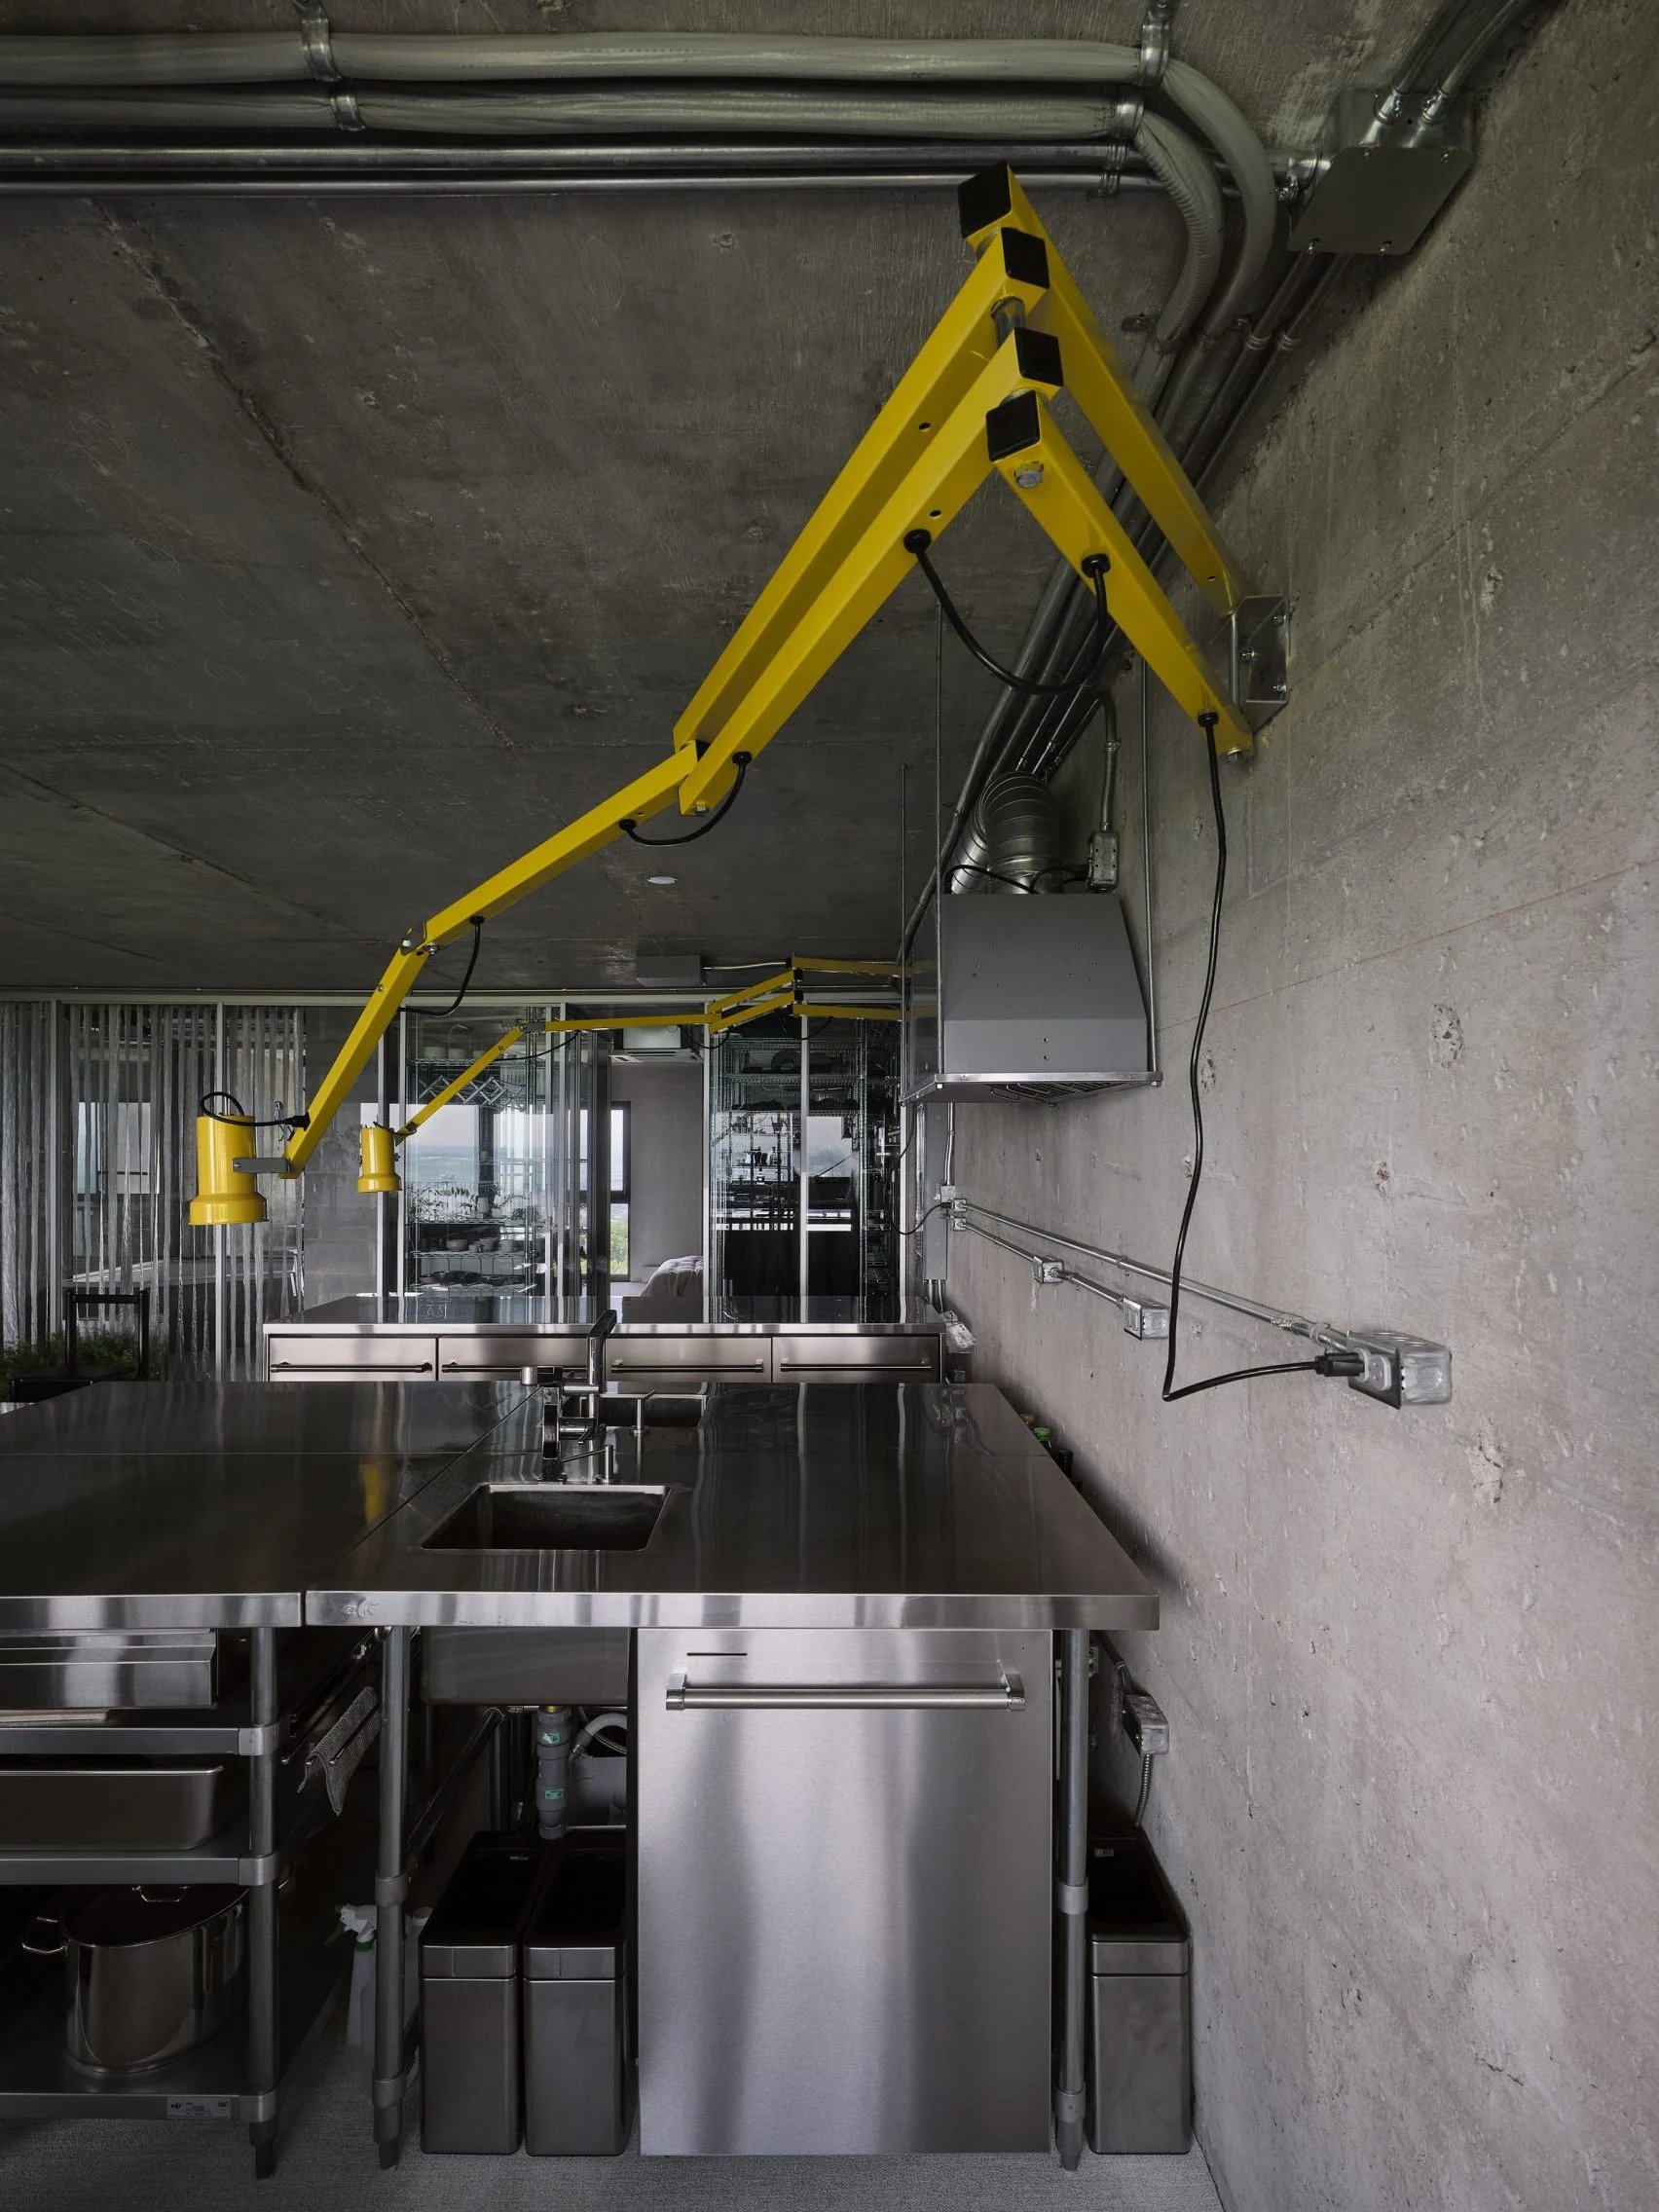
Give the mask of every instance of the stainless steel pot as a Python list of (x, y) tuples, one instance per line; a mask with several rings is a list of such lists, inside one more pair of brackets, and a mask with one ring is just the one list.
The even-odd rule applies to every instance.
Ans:
[(220, 2031), (240, 2009), (245, 1962), (245, 1890), (223, 1888), (163, 1889), (151, 1886), (72, 1893), (55, 1915), (37, 1918), (22, 1946), (38, 1955), (62, 1953), (68, 1991), (66, 2047), (72, 2062), (99, 2073), (124, 2074), (154, 2068), (204, 2043)]

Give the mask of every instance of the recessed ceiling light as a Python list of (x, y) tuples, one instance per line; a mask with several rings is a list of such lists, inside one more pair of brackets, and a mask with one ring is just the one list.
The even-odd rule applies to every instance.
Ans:
[(647, 878), (648, 885), (658, 887), (674, 887), (677, 882), (677, 877), (671, 874), (661, 873), (652, 875)]

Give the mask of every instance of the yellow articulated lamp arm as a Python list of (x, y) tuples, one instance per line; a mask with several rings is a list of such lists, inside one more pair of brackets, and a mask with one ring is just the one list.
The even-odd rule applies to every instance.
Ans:
[[(1212, 720), (1217, 751), (1248, 750), (1252, 733), (1055, 423), (1050, 404), (1067, 388), (1210, 604), (1228, 612), (1243, 595), (1245, 579), (1105, 338), (1016, 180), (1002, 166), (971, 179), (961, 189), (962, 228), (977, 258), (955, 297), (677, 723), (669, 756), (405, 937), (278, 1158), (251, 1158), (252, 1120), (205, 1114), (198, 1127), (203, 1189), (190, 1213), (199, 1223), (264, 1219), (256, 1173), (300, 1174), (432, 955), (677, 800), (682, 814), (705, 814), (730, 795), (750, 765), (988, 476), (1000, 473), (1072, 566), (1103, 599), (1105, 612), (1190, 716)], [(779, 975), (710, 1005), (704, 1017), (711, 1036), (782, 1008), (890, 1019), (894, 1010), (806, 1001), (807, 974), (892, 974), (863, 963), (794, 961)], [(369, 1188), (396, 1187), (391, 1145), (404, 1131), (380, 1130), (364, 1173)]]

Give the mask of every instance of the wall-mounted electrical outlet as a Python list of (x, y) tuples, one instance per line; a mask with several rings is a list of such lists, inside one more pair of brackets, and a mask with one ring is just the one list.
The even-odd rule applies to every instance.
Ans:
[(1125, 1333), (1137, 1339), (1167, 1339), (1169, 1322), (1168, 1307), (1161, 1304), (1125, 1297), (1122, 1304), (1123, 1325)]
[(1349, 1387), (1392, 1406), (1444, 1404), (1452, 1401), (1452, 1352), (1447, 1346), (1379, 1328), (1346, 1332), (1347, 1347), (1365, 1357), (1365, 1373), (1349, 1380)]
[(1123, 1725), (1131, 1742), (1144, 1757), (1167, 1753), (1169, 1747), (1169, 1731), (1166, 1717), (1155, 1699), (1143, 1690), (1125, 1690), (1123, 1701)]

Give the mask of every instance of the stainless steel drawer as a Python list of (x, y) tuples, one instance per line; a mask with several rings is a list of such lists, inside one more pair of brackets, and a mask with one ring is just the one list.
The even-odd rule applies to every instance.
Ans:
[(517, 1380), (526, 1365), (586, 1372), (586, 1337), (581, 1331), (561, 1334), (545, 1333), (517, 1336), (497, 1335), (441, 1337), (438, 1341), (438, 1372), (441, 1380), (468, 1379)]
[(630, 1379), (652, 1382), (719, 1380), (769, 1382), (772, 1376), (771, 1344), (763, 1337), (664, 1336), (645, 1338), (612, 1337), (607, 1344), (607, 1380), (625, 1383)]
[(781, 1382), (807, 1381), (854, 1381), (877, 1379), (938, 1381), (940, 1373), (940, 1340), (936, 1333), (894, 1336), (827, 1335), (823, 1336), (784, 1335), (773, 1341), (774, 1379)]
[(185, 1851), (206, 1844), (228, 1827), (245, 1800), (246, 1766), (240, 1760), (106, 1760), (88, 1762), (61, 1757), (40, 1759), (0, 1757), (0, 1832), (9, 1847), (41, 1850), (92, 1851), (118, 1843), (125, 1850)]
[(331, 1335), (323, 1331), (306, 1330), (267, 1338), (268, 1379), (296, 1381), (340, 1379), (435, 1379), (436, 1367), (436, 1341), (427, 1337)]
[(92, 1631), (68, 1634), (21, 1632), (0, 1636), (0, 1707), (9, 1710), (199, 1710), (213, 1705), (216, 1690), (217, 1638), (215, 1631), (187, 1632)]

